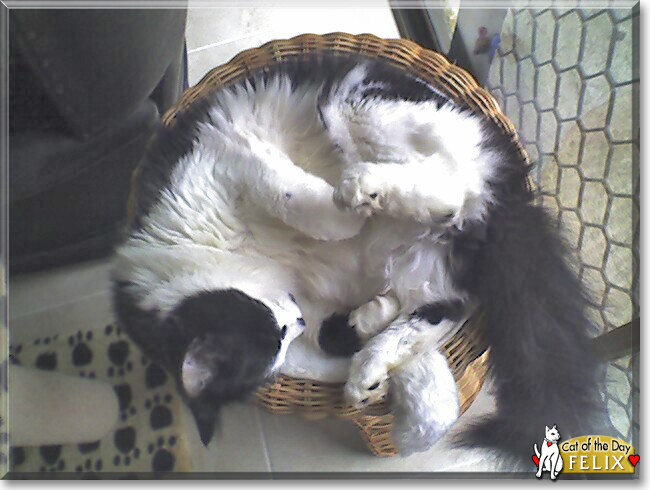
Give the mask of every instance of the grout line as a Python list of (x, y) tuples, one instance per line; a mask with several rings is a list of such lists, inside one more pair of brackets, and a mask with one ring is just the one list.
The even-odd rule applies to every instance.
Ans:
[(206, 45), (196, 48), (188, 50), (188, 55), (212, 48), (253, 37), (254, 36), (260, 34), (267, 34), (272, 31), (269, 29), (264, 29), (262, 30), (255, 31), (248, 34), (227, 39)]
[[(33, 277), (17, 277), (7, 283), (7, 314), (10, 320), (13, 320), (34, 314), (38, 314), (53, 308), (57, 308), (100, 293), (110, 293), (112, 289), (111, 275), (113, 266), (112, 258), (109, 258), (62, 268), (54, 272), (37, 272)], [(26, 291), (37, 290), (41, 293), (36, 296), (44, 296), (48, 291), (63, 290), (68, 294), (60, 295), (57, 301), (51, 303), (43, 302), (32, 309), (23, 309), (26, 303), (29, 307), (33, 302), (25, 303)], [(77, 276), (82, 276), (82, 282), (88, 282), (89, 284), (84, 291), (79, 291), (77, 284), (61, 286), (60, 282), (69, 280)], [(22, 310), (16, 316), (12, 316), (12, 310)], [(91, 274), (94, 281), (90, 282)]]
[(111, 296), (112, 289), (107, 288), (82, 296), (75, 297), (72, 299), (56, 303), (39, 309), (27, 311), (16, 316), (11, 316), (11, 311), (10, 304), (7, 305), (7, 314), (9, 322), (20, 320), (36, 315), (41, 315), (50, 310), (60, 309), (65, 306), (69, 306), (91, 299), (102, 296)]
[(266, 431), (261, 417), (260, 408), (256, 406), (251, 404), (255, 412), (260, 427), (262, 438), (264, 453), (269, 470), (272, 475), (274, 472), (272, 462), (270, 456), (269, 445), (267, 439)]

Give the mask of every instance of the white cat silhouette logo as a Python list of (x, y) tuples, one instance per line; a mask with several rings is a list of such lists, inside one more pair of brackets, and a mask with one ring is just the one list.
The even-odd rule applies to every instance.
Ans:
[(562, 456), (557, 443), (560, 438), (560, 434), (555, 425), (551, 428), (545, 426), (546, 435), (541, 450), (541, 455), (536, 443), (534, 445), (535, 454), (532, 459), (538, 467), (536, 474), (536, 478), (541, 478), (544, 471), (549, 471), (551, 480), (555, 480), (557, 476), (562, 470), (564, 465)]

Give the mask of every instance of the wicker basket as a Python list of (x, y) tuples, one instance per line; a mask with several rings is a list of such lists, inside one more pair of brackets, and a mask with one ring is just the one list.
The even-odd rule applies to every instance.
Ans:
[[(351, 35), (343, 33), (332, 33), (325, 36), (306, 34), (287, 40), (274, 40), (258, 48), (243, 51), (227, 63), (213, 69), (196, 85), (185, 92), (178, 103), (163, 115), (163, 124), (174, 126), (176, 115), (192, 105), (195, 100), (226, 85), (283, 62), (316, 53), (327, 52), (342, 56), (355, 55), (384, 60), (426, 81), (456, 102), (466, 104), (478, 113), (490, 118), (509, 136), (521, 153), (522, 161), (528, 164), (528, 156), (520, 143), (514, 127), (501, 110), (494, 98), (477, 84), (467, 72), (450, 63), (440, 54), (427, 50), (408, 40), (384, 40), (372, 35)], [(351, 421), (358, 427), (371, 451), (378, 456), (392, 456), (398, 453), (391, 441), (392, 416), (386, 402), (373, 405), (361, 411), (345, 405), (342, 400), (343, 385), (281, 376), (271, 384), (258, 390), (254, 398), (261, 406), (276, 414), (297, 414), (313, 420), (333, 415)], [(480, 334), (481, 314), (477, 313), (445, 347), (444, 351), (457, 383), (461, 402), (461, 414), (469, 407), (478, 393), (486, 376), (488, 352)], [(129, 196), (129, 210), (136, 210), (134, 192)], [(135, 170), (133, 178), (138, 179), (139, 169)]]

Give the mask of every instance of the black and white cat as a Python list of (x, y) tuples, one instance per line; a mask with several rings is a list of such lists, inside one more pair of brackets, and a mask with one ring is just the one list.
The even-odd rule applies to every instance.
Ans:
[[(279, 369), (291, 341), (302, 333), (330, 353), (355, 355), (345, 393), (349, 402), (360, 407), (386, 394), (390, 370), (396, 366), (437, 361), (430, 357), (480, 303), (485, 313), (485, 332), (491, 351), (490, 364), (497, 388), (498, 415), (474, 428), (464, 441), (501, 448), (526, 458), (540, 420), (555, 420), (567, 432), (580, 433), (598, 399), (595, 362), (588, 350), (590, 325), (585, 316), (586, 296), (566, 260), (567, 253), (554, 224), (543, 209), (534, 206), (526, 181), (527, 171), (512, 144), (492, 123), (449, 101), (430, 86), (379, 61), (311, 58), (281, 65), (223, 89), (193, 104), (193, 108), (179, 115), (173, 128), (161, 127), (146, 156), (136, 192), (138, 197), (137, 218), (117, 252), (114, 274), (115, 311), (131, 336), (150, 356), (175, 374), (198, 420), (204, 441), (210, 439), (218, 406), (248, 394)], [(457, 402), (449, 395), (440, 410), (441, 427), (446, 430), (458, 414)], [(441, 376), (443, 392), (455, 391), (451, 376)]]

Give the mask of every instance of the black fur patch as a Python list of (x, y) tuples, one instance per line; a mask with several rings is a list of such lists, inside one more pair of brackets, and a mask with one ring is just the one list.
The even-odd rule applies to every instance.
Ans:
[(490, 349), (489, 366), (495, 383), (498, 411), (496, 415), (477, 424), (458, 439), (459, 444), (492, 448), (519, 461), (529, 463), (531, 443), (543, 438), (545, 425), (557, 425), (563, 439), (589, 434), (610, 434), (609, 424), (604, 423), (604, 410), (599, 395), (601, 390), (599, 365), (589, 349), (589, 342), (594, 330), (586, 315), (587, 295), (569, 263), (570, 253), (556, 223), (545, 210), (533, 204), (534, 195), (527, 186), (526, 178), (529, 171), (510, 140), (489, 120), (484, 125), (485, 140), (483, 150), (501, 154), (500, 169), (489, 183), (496, 198), (480, 234), (460, 234), (454, 238), (449, 262), (454, 281), (478, 299), (483, 315), (482, 329)]
[(241, 398), (264, 381), (264, 374), (274, 360), (278, 343), (281, 339), (281, 331), (271, 310), (261, 302), (235, 289), (227, 289), (200, 293), (184, 300), (170, 315), (170, 321), (180, 324), (183, 331), (191, 331), (192, 339), (199, 337), (204, 345), (197, 355), (204, 356), (202, 360), (214, 367), (217, 376), (207, 390), (212, 397), (224, 400)]
[[(191, 401), (191, 408), (197, 420), (202, 439), (207, 444), (211, 438), (219, 407), (229, 401), (244, 398), (265, 382), (268, 369), (275, 359), (278, 344), (281, 340), (281, 331), (271, 311), (262, 303), (235, 289), (209, 291), (201, 292), (182, 301), (162, 323), (153, 313), (142, 311), (136, 304), (134, 298), (126, 293), (127, 283), (117, 283), (114, 292), (114, 307), (127, 332), (149, 357), (156, 360), (174, 376), (183, 393), (181, 378), (181, 365), (191, 342), (199, 338), (198, 347), (192, 351), (204, 365), (208, 365), (214, 376), (199, 396)], [(149, 386), (149, 372), (148, 368), (147, 381)]]
[(453, 321), (458, 321), (462, 318), (464, 311), (464, 306), (462, 301), (458, 300), (451, 300), (449, 301), (432, 303), (419, 308), (410, 316), (418, 317), (424, 319), (428, 322), (433, 325), (440, 323), (444, 318)]
[(361, 349), (361, 341), (355, 330), (348, 324), (349, 315), (335, 314), (323, 321), (319, 333), (319, 344), (322, 350), (331, 355), (345, 357), (350, 357)]

